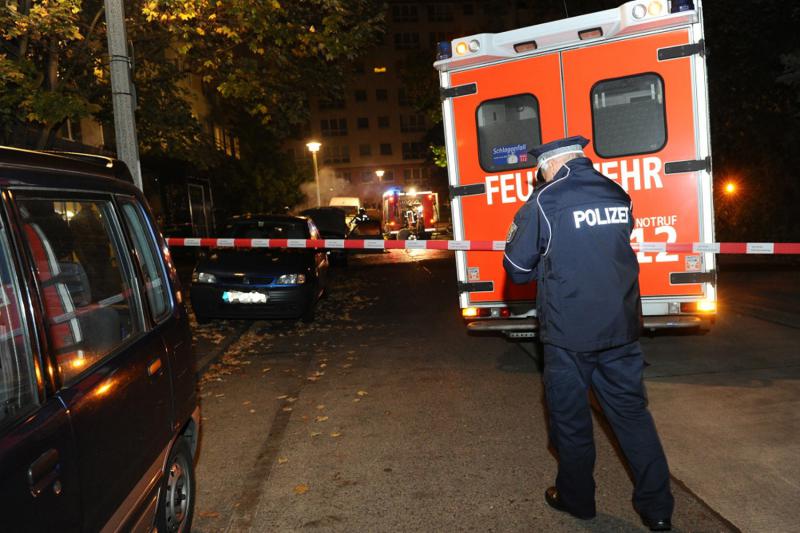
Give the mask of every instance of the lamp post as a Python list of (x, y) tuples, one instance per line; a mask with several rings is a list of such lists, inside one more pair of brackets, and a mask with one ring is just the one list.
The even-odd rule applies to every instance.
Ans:
[(320, 149), (321, 143), (314, 141), (312, 141), (306, 144), (307, 147), (312, 154), (316, 186), (317, 208), (321, 206), (320, 188), (319, 179), (319, 174), (317, 158), (317, 153)]
[(378, 181), (381, 182), (385, 172), (383, 169), (379, 169), (375, 171), (376, 176), (378, 177)]

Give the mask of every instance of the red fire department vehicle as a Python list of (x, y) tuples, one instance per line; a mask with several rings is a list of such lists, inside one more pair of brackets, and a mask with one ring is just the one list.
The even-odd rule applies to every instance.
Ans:
[[(701, 0), (633, 0), (613, 9), (496, 34), (472, 35), (441, 44), (435, 68), (439, 70), (455, 240), (503, 241), (514, 214), (532, 193), (536, 162), (527, 153), (536, 144), (578, 134), (592, 140), (585, 150), (599, 171), (622, 186), (632, 196), (636, 222), (631, 241), (643, 244), (638, 251), (645, 328), (701, 327), (711, 322), (716, 311), (715, 254), (698, 248), (681, 253), (666, 252), (662, 243), (713, 243), (714, 237), (708, 103)], [(472, 330), (501, 331), (514, 338), (535, 335), (535, 286), (515, 286), (505, 276), (500, 252), (456, 251), (461, 310)]]
[(405, 191), (395, 188), (384, 192), (382, 200), (382, 209), (383, 229), (385, 234), (402, 240), (411, 239), (428, 239), (436, 229), (436, 225), (439, 219), (439, 206), (438, 193), (431, 191), (421, 191), (411, 190)]

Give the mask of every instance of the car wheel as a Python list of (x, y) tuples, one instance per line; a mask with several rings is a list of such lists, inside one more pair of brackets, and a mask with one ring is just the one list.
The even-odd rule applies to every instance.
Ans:
[(400, 240), (408, 240), (409, 236), (411, 235), (410, 231), (406, 229), (401, 229), (397, 234), (397, 239)]
[(174, 533), (190, 533), (194, 509), (195, 489), (195, 481), (192, 454), (188, 443), (183, 437), (179, 437), (170, 453), (164, 473), (156, 518), (156, 524), (159, 532)]

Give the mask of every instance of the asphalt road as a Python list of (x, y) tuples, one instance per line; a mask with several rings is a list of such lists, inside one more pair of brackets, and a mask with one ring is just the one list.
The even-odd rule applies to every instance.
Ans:
[[(199, 456), (195, 531), (639, 531), (644, 530), (630, 504), (631, 482), (599, 415), (596, 419), (598, 518), (583, 522), (550, 510), (543, 501), (543, 490), (554, 481), (555, 461), (548, 451), (540, 374), (527, 346), (499, 338), (467, 336), (458, 314), (452, 256), (445, 252), (395, 252), (360, 256), (349, 268), (335, 271), (334, 282), (313, 325), (291, 322), (217, 322), (196, 328), (196, 350), (204, 368), (202, 388), (203, 429)], [(797, 312), (797, 269), (782, 269), (764, 278), (762, 268), (724, 271), (721, 279), (722, 309), (717, 326), (705, 335), (661, 335), (642, 339), (648, 361), (647, 384), (653, 412), (675, 477), (676, 512), (673, 521), (676, 531), (799, 531), (793, 508), (800, 499), (799, 466), (800, 321)], [(777, 286), (780, 303), (772, 305)]]

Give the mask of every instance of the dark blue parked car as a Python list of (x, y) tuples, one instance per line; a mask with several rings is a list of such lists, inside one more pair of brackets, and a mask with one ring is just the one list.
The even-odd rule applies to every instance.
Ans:
[(126, 167), (112, 160), (61, 156), (0, 148), (0, 416), (0, 530), (9, 532), (134, 531), (189, 532), (191, 525), (195, 492), (193, 466), (199, 423), (195, 372), (188, 321), (175, 271), (140, 191), (132, 185)]
[[(273, 318), (301, 318), (306, 321), (313, 321), (316, 303), (327, 286), (328, 258), (326, 251), (310, 249), (232, 249), (220, 248), (211, 250), (200, 260), (193, 273), (191, 291), (191, 304), (199, 323), (214, 318), (268, 319)], [(284, 215), (247, 215), (231, 219), (226, 225), (223, 236), (227, 238), (256, 239), (321, 239), (320, 233), (309, 218)]]

